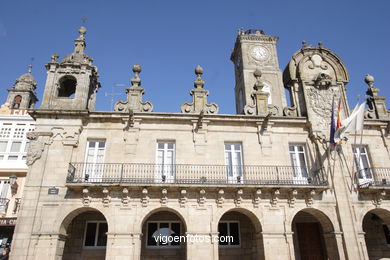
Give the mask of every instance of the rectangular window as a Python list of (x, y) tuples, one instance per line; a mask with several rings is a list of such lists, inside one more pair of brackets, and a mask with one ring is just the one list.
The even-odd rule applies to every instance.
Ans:
[(358, 178), (361, 179), (372, 179), (371, 169), (366, 146), (355, 146), (353, 147), (352, 147), (354, 155), (354, 159), (356, 168), (358, 173)]
[(147, 237), (146, 241), (148, 247), (159, 247), (163, 248), (168, 247), (180, 246), (181, 224), (180, 222), (147, 222)]
[(174, 182), (175, 176), (175, 143), (173, 142), (157, 142), (156, 161), (156, 174), (155, 178), (157, 182)]
[(11, 145), (11, 147), (10, 152), (15, 153), (20, 152), (22, 144), (22, 142), (20, 141), (13, 141)]
[(8, 194), (8, 191), (10, 187), (10, 181), (6, 179), (4, 180), (5, 179), (1, 180), (0, 181), (0, 198), (7, 198)]
[(84, 247), (106, 247), (107, 239), (107, 235), (108, 227), (106, 222), (96, 221), (88, 221), (86, 224), (84, 239)]
[(225, 153), (225, 163), (227, 167), (227, 172), (228, 182), (231, 183), (242, 183), (243, 181), (243, 172), (242, 151), (241, 144), (239, 143), (225, 143), (224, 147)]
[(102, 180), (104, 171), (104, 166), (105, 144), (105, 140), (90, 140), (87, 144), (86, 154), (85, 161), (86, 162), (84, 170), (84, 179), (87, 181), (94, 182), (98, 182)]
[(289, 146), (289, 150), (291, 162), (293, 169), (292, 168), (293, 173), (294, 181), (302, 181), (307, 182), (308, 174), (307, 165), (306, 160), (305, 149), (304, 145), (294, 144), (290, 144)]
[(0, 152), (6, 152), (7, 148), (8, 141), (0, 141)]
[(228, 221), (226, 222), (219, 222), (218, 226), (219, 238), (219, 246), (240, 246), (240, 233), (239, 222), (233, 221)]

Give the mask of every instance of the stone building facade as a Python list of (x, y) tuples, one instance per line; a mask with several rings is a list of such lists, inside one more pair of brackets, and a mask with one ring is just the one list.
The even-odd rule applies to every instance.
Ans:
[[(209, 93), (202, 78), (203, 69), (199, 66), (195, 69), (196, 76), (191, 94), (194, 101), (182, 103), (181, 113), (153, 113), (153, 103), (142, 101), (141, 66), (135, 64), (131, 84), (126, 90), (128, 100), (116, 102), (114, 111), (95, 111), (94, 106), (99, 85), (97, 69), (84, 51), (86, 30), (82, 27), (73, 52), (60, 60), (56, 54), (46, 66), (48, 74), (41, 108), (29, 111), (36, 122), (36, 131), (29, 134), (30, 144), (28, 159), (30, 165), (10, 259), (222, 259), (377, 259), (390, 257), (390, 199), (387, 191), (390, 187), (389, 116), (384, 97), (380, 97), (371, 75), (366, 77), (369, 98), (363, 133), (352, 133), (335, 149), (330, 149), (329, 138), (332, 104), (339, 103), (342, 119), (351, 113), (345, 91), (349, 78), (346, 67), (337, 55), (322, 46), (304, 46), (293, 55), (283, 74), (279, 68), (276, 45), (278, 38), (257, 30), (239, 31), (231, 58), (234, 65), (237, 115), (218, 114), (218, 105), (207, 101)], [(188, 240), (163, 242), (153, 239), (161, 233), (173, 238), (185, 236)], [(217, 235), (232, 237), (230, 241), (215, 241)], [(285, 89), (289, 91), (291, 101), (287, 103)]]
[(17, 216), (20, 206), (28, 167), (26, 163), (28, 144), (27, 134), (35, 129), (35, 121), (28, 115), (27, 110), (34, 107), (37, 100), (35, 92), (36, 82), (31, 73), (31, 68), (29, 68), (29, 72), (19, 77), (14, 84), (8, 91), (6, 103), (1, 106), (0, 111), (0, 248), (9, 247), (12, 241), (15, 225), (17, 221)]

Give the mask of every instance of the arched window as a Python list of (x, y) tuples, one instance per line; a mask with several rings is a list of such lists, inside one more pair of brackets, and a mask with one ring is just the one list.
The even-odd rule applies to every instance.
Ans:
[(19, 109), (21, 104), (22, 98), (20, 95), (16, 95), (18, 96), (15, 96), (13, 101), (12, 108), (15, 109)]
[(64, 97), (73, 98), (75, 94), (76, 90), (77, 81), (75, 77), (71, 76), (63, 76), (59, 81), (58, 97)]

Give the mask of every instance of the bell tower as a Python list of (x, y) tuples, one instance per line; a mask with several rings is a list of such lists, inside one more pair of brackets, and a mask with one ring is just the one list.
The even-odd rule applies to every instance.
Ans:
[(12, 88), (8, 89), (8, 93), (7, 102), (10, 106), (11, 109), (30, 109), (34, 108), (35, 103), (38, 101), (37, 96), (35, 91), (37, 83), (32, 74), (32, 65), (29, 65), (28, 73), (23, 74), (17, 79), (16, 79), (15, 83)]
[[(231, 56), (231, 60), (234, 64), (235, 72), (235, 88), (236, 110), (238, 114), (258, 115), (271, 113), (275, 115), (282, 115), (282, 109), (286, 106), (285, 94), (282, 80), (282, 75), (279, 66), (276, 45), (278, 37), (267, 35), (262, 30), (256, 29), (251, 29), (244, 32), (241, 28), (238, 33), (233, 51)], [(264, 97), (267, 96), (267, 101), (268, 105), (264, 106), (262, 110), (257, 110), (256, 95), (254, 92), (258, 93), (259, 89), (255, 86), (260, 79), (261, 76), (261, 91)]]
[(86, 28), (82, 26), (79, 30), (79, 36), (75, 41), (75, 48), (73, 52), (65, 57), (59, 63), (57, 59), (59, 57), (56, 53), (51, 57), (51, 61), (46, 65), (47, 73), (47, 77), (42, 104), (40, 109), (81, 110), (95, 111), (96, 94), (100, 86), (98, 79), (99, 76), (97, 67), (92, 64), (93, 59), (87, 55), (84, 51), (86, 47), (85, 35), (86, 33)]

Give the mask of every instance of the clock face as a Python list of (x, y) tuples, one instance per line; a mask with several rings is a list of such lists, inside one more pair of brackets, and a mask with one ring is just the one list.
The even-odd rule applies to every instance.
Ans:
[(269, 54), (267, 49), (261, 46), (254, 46), (256, 47), (252, 48), (251, 53), (252, 57), (258, 60), (264, 60), (268, 58)]

